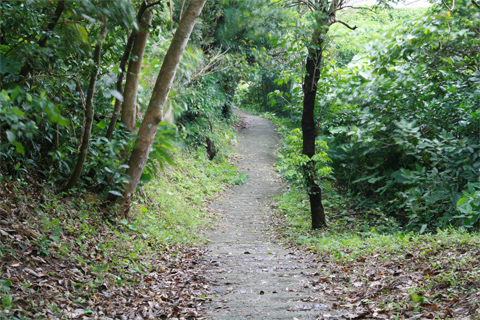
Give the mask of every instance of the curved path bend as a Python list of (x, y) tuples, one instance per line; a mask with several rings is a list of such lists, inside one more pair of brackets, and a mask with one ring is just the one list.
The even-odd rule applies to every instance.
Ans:
[(208, 319), (214, 319), (347, 319), (346, 315), (339, 312), (332, 306), (333, 302), (320, 294), (321, 283), (318, 283), (319, 274), (315, 263), (311, 258), (299, 256), (278, 244), (274, 243), (265, 231), (271, 221), (269, 217), (270, 205), (273, 196), (280, 193), (283, 187), (273, 168), (276, 156), (276, 151), (281, 140), (268, 120), (240, 111), (236, 111), (248, 125), (239, 135), (237, 151), (241, 158), (238, 164), (241, 172), (245, 172), (249, 176), (245, 184), (232, 188), (224, 198), (214, 202), (211, 208), (220, 211), (220, 218), (216, 230), (209, 232), (209, 253), (204, 257), (210, 265), (208, 275), (213, 284), (212, 290), (215, 296), (208, 306)]

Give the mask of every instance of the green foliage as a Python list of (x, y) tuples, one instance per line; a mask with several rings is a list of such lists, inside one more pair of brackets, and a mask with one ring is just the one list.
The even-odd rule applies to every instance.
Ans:
[(13, 306), (12, 300), (13, 302), (12, 296), (9, 291), (10, 291), (10, 287), (13, 283), (9, 280), (4, 280), (0, 288), (0, 292), (2, 296), (1, 301), (2, 299), (2, 307), (4, 310), (8, 310), (12, 308)]
[(387, 260), (396, 255), (403, 255), (407, 252), (416, 250), (419, 246), (425, 246), (429, 243), (435, 247), (440, 248), (446, 245), (455, 246), (472, 243), (478, 245), (478, 233), (469, 233), (464, 229), (458, 229), (448, 228), (444, 230), (437, 230), (436, 234), (428, 233), (420, 234), (401, 230), (401, 225), (393, 219), (375, 210), (359, 215), (355, 207), (359, 200), (358, 198), (347, 198), (331, 189), (327, 189), (324, 194), (324, 202), (329, 228), (321, 231), (312, 231), (308, 219), (309, 211), (307, 197), (305, 193), (298, 190), (292, 190), (281, 196), (277, 196), (275, 204), (282, 223), (276, 226), (277, 230), (290, 241), (302, 246), (315, 248), (320, 255), (326, 255), (334, 260), (347, 261), (356, 261), (358, 257), (380, 252), (384, 253), (383, 260)]
[(463, 219), (463, 225), (467, 227), (471, 227), (477, 223), (480, 217), (480, 183), (468, 183), (468, 190), (463, 190), (463, 197), (459, 200), (457, 204), (457, 208), (461, 213), (462, 215), (455, 217), (459, 219)]
[(174, 126), (165, 122), (160, 122), (150, 154), (145, 168), (141, 177), (139, 187), (140, 187), (152, 180), (157, 173), (158, 175), (158, 169), (163, 170), (165, 167), (165, 163), (172, 166), (176, 165), (171, 154), (179, 150), (174, 147), (173, 143), (175, 136)]
[(231, 112), (232, 107), (230, 97), (223, 91), (221, 86), (214, 77), (206, 77), (200, 81), (194, 90), (190, 90), (188, 96), (181, 97), (183, 101), (187, 106), (187, 110), (176, 120), (179, 127), (179, 134), (188, 146), (194, 148), (201, 146), (207, 147), (207, 138), (211, 140), (215, 144), (221, 144), (223, 139), (227, 140), (231, 138), (222, 134), (218, 135), (216, 127), (220, 126), (224, 123), (232, 123), (233, 118)]
[[(60, 187), (67, 178), (76, 160), (84, 123), (84, 101), (87, 91), (89, 78), (93, 68), (90, 44), (99, 31), (95, 21), (103, 15), (107, 20), (108, 28), (121, 34), (132, 25), (134, 14), (132, 2), (123, 0), (118, 2), (104, 1), (95, 4), (88, 1), (77, 3), (67, 1), (59, 21), (52, 30), (45, 31), (47, 24), (52, 18), (57, 2), (34, 1), (37, 5), (26, 5), (20, 2), (2, 2), (2, 43), (0, 50), (2, 91), (0, 95), (0, 170), (7, 180), (15, 179), (30, 181), (40, 179)], [(111, 111), (113, 97), (120, 94), (114, 90), (114, 80), (112, 71), (122, 52), (121, 48), (122, 42), (110, 35), (105, 43), (99, 85), (95, 97), (96, 111), (92, 137), (82, 179), (79, 186), (107, 194), (111, 190), (120, 190), (125, 181), (123, 173), (125, 167), (119, 153), (128, 142), (128, 136), (120, 124), (111, 142), (104, 138), (108, 116)], [(18, 73), (27, 66), (31, 68), (24, 77)], [(39, 45), (42, 39), (47, 39), (44, 46)]]
[(320, 236), (327, 238), (341, 235), (345, 238), (351, 237), (366, 238), (376, 235), (381, 235), (399, 232), (402, 228), (394, 219), (383, 214), (377, 207), (364, 212), (361, 203), (369, 200), (355, 197), (351, 197), (347, 198), (343, 195), (338, 193), (328, 184), (324, 184), (322, 195), (324, 208), (327, 215), (326, 219), (328, 228), (324, 230), (320, 233), (311, 231), (310, 216), (310, 208), (306, 191), (293, 188), (281, 196), (277, 196), (275, 204), (279, 212), (282, 216), (282, 226), (278, 227), (284, 235), (291, 240), (303, 245), (307, 245), (318, 241)]
[[(364, 199), (360, 210), (382, 212), (396, 218), (408, 228), (422, 233), (450, 226), (476, 228), (480, 226), (477, 217), (475, 192), (469, 186), (479, 183), (480, 155), (480, 117), (478, 106), (479, 61), (477, 36), (480, 29), (480, 12), (468, 1), (459, 1), (452, 13), (439, 5), (426, 9), (375, 9), (376, 13), (366, 10), (342, 10), (336, 17), (357, 28), (352, 31), (340, 24), (333, 24), (326, 40), (316, 104), (317, 143), (328, 144), (328, 150), (320, 144), (320, 154), (326, 151), (331, 161), (331, 174), (316, 168), (319, 176), (335, 177), (335, 188)], [(237, 97), (249, 110), (273, 112), (275, 120), (285, 138), (286, 147), (281, 153), (278, 168), (288, 181), (296, 186), (302, 185), (306, 159), (301, 154), (301, 142), (296, 139), (300, 135), (293, 129), (301, 127), (305, 49), (311, 35), (303, 31), (315, 20), (307, 14), (302, 17), (278, 22), (278, 29), (285, 32), (272, 38), (270, 50), (285, 52), (272, 59), (257, 59), (262, 68), (253, 67), (251, 75), (239, 88)], [(326, 163), (327, 159), (319, 159), (319, 163)]]
[(246, 173), (240, 173), (236, 175), (232, 182), (232, 184), (237, 185), (243, 185), (249, 177)]
[[(325, 77), (326, 92), (334, 93), (320, 101), (320, 107), (327, 111), (327, 118), (320, 119), (326, 127), (324, 133), (329, 135), (330, 155), (334, 172), (340, 186), (355, 193), (376, 198), (387, 213), (408, 215), (409, 227), (422, 232), (450, 225), (472, 227), (473, 219), (466, 219), (457, 209), (457, 203), (468, 184), (478, 182), (479, 158), (480, 154), (478, 102), (478, 86), (475, 80), (475, 73), (467, 67), (478, 62), (476, 55), (457, 55), (455, 50), (469, 50), (478, 40), (470, 30), (475, 30), (474, 22), (480, 16), (474, 10), (467, 19), (460, 3), (459, 10), (451, 15), (436, 7), (415, 22), (405, 24), (383, 40), (378, 40), (372, 43), (367, 56), (345, 71), (332, 69), (329, 76), (335, 76), (337, 81), (333, 85)], [(446, 50), (437, 50), (439, 41)]]
[(403, 22), (417, 18), (424, 14), (426, 10), (425, 8), (399, 8), (395, 9), (387, 8), (379, 8), (375, 10), (373, 7), (366, 7), (370, 9), (359, 10), (351, 9), (342, 10), (338, 12), (338, 18), (352, 25), (357, 26), (357, 29), (351, 30), (340, 24), (334, 24), (329, 32), (329, 37), (326, 49), (326, 58), (339, 67), (344, 68), (350, 63), (355, 56), (366, 53), (367, 48), (366, 44), (371, 41), (381, 38), (383, 34), (390, 32), (395, 29)]
[[(293, 130), (286, 136), (284, 148), (279, 152), (277, 167), (278, 170), (292, 186), (302, 188), (307, 188), (306, 183), (306, 175), (310, 174), (314, 174), (317, 179), (329, 176), (331, 169), (327, 164), (331, 161), (327, 155), (328, 147), (325, 141), (316, 140), (316, 153), (311, 159), (306, 155), (302, 154), (302, 146), (303, 142), (300, 129), (297, 128)], [(315, 168), (311, 168), (310, 164), (313, 162), (315, 164)]]
[[(2, 159), (0, 166), (19, 177), (28, 169), (36, 166), (34, 159), (39, 155), (42, 145), (40, 139), (44, 138), (54, 141), (54, 131), (56, 126), (65, 126), (69, 123), (60, 113), (60, 111), (53, 102), (47, 100), (45, 92), (38, 95), (34, 93), (30, 94), (16, 85), (14, 88), (7, 91), (3, 90), (0, 93), (0, 142), (0, 159)], [(43, 133), (47, 136), (42, 138), (42, 133), (39, 128), (46, 129)]]
[[(121, 122), (117, 123), (112, 139), (107, 140), (105, 136), (116, 98), (122, 100), (122, 93), (117, 91), (116, 81), (129, 32), (138, 26), (134, 20), (142, 2), (126, 0), (93, 2), (89, 1), (72, 2), (67, 1), (57, 24), (51, 28), (52, 18), (60, 1), (34, 1), (32, 6), (19, 2), (2, 2), (0, 65), (0, 169), (2, 179), (25, 181), (41, 180), (61, 190), (76, 162), (85, 125), (85, 99), (88, 94), (90, 76), (95, 68), (92, 55), (99, 32), (98, 22), (105, 17), (109, 31), (102, 48), (101, 63), (94, 100), (95, 112), (88, 152), (81, 177), (72, 194), (84, 190), (101, 195), (104, 200), (120, 196), (127, 181), (125, 159), (134, 145), (136, 136), (127, 131)], [(230, 64), (237, 63), (232, 54), (226, 54), (224, 44), (216, 41), (215, 31), (210, 29), (224, 13), (223, 4), (216, 3), (215, 9), (202, 16), (209, 25), (199, 25), (184, 55), (165, 109), (165, 114), (172, 113), (160, 125), (142, 177), (140, 186), (153, 179), (159, 169), (165, 169), (164, 164), (175, 165), (172, 155), (179, 150), (177, 141), (181, 141), (194, 150), (200, 145), (206, 145), (207, 138), (219, 147), (234, 139), (231, 135), (220, 130), (223, 121), (231, 121), (232, 96), (237, 76), (227, 70)], [(175, 22), (170, 21), (170, 9), (165, 2), (150, 8), (155, 12), (140, 81), (138, 100), (138, 122), (142, 120), (155, 81), (170, 43)], [(175, 5), (175, 20), (180, 14), (181, 2)], [(176, 116), (179, 126), (174, 126)], [(213, 53), (223, 53), (220, 57)], [(242, 58), (235, 52), (236, 58)]]

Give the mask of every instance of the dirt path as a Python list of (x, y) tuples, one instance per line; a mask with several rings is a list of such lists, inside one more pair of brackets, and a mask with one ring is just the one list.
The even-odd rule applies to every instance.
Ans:
[(228, 192), (228, 196), (214, 203), (212, 208), (221, 212), (222, 218), (216, 230), (209, 234), (210, 243), (208, 247), (210, 251), (206, 258), (211, 267), (208, 277), (215, 284), (212, 289), (216, 296), (209, 306), (209, 319), (321, 319), (346, 318), (332, 308), (332, 302), (316, 291), (323, 286), (318, 281), (316, 263), (309, 258), (300, 256), (272, 242), (264, 231), (270, 222), (269, 213), (271, 200), (283, 187), (272, 167), (275, 160), (275, 152), (280, 142), (280, 138), (268, 120), (240, 111), (235, 112), (243, 117), (247, 126), (240, 135), (237, 151), (241, 158), (238, 165), (241, 171), (250, 175), (245, 184), (235, 187)]

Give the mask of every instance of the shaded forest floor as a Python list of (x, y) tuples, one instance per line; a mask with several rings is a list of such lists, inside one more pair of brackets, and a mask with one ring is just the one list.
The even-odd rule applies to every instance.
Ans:
[(176, 153), (176, 167), (170, 167), (157, 175), (137, 198), (134, 207), (134, 218), (128, 221), (117, 217), (115, 205), (102, 203), (98, 196), (85, 191), (72, 194), (58, 194), (53, 186), (34, 179), (27, 184), (0, 180), (0, 319), (131, 319), (196, 318), (203, 314), (204, 304), (209, 293), (209, 286), (203, 275), (203, 266), (198, 263), (205, 250), (193, 245), (205, 242), (204, 231), (210, 228), (216, 218), (207, 209), (207, 205), (241, 178), (226, 155), (235, 139), (234, 130), (226, 125), (220, 130), (225, 141), (216, 159), (209, 161), (204, 148)]
[[(196, 316), (200, 311), (204, 296), (208, 295), (208, 286), (196, 264), (203, 251), (191, 245), (174, 244), (147, 238), (138, 241), (145, 233), (136, 233), (134, 224), (111, 224), (106, 222), (101, 214), (91, 212), (96, 206), (85, 206), (90, 212), (76, 217), (81, 201), (72, 199), (62, 206), (62, 210), (56, 210), (36, 219), (34, 211), (20, 205), (8, 205), (9, 210), (0, 209), (0, 230), (2, 259), (0, 264), (2, 281), (2, 308), (0, 318), (7, 319), (140, 319), (179, 316)], [(2, 193), (4, 206), (9, 201), (12, 190), (5, 188)], [(61, 228), (67, 225), (59, 220), (67, 221), (68, 229)], [(103, 210), (97, 207), (99, 213)]]

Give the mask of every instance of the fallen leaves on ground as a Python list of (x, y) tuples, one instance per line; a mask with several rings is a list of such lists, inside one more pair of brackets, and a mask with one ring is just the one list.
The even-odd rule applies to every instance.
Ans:
[[(98, 249), (101, 243), (120, 239), (108, 224), (97, 220), (99, 233), (84, 240), (76, 230), (58, 230), (42, 234), (40, 226), (42, 222), (37, 220), (31, 209), (14, 202), (9, 201), (9, 197), (2, 197), (0, 204), (0, 232), (2, 259), (0, 263), (1, 277), (1, 298), (0, 315), (12, 319), (122, 319), (196, 318), (204, 313), (203, 304), (209, 293), (209, 286), (202, 274), (202, 266), (199, 262), (204, 252), (197, 247), (185, 245), (171, 245), (153, 243), (148, 255), (134, 258), (135, 247), (131, 244), (122, 243), (124, 260), (116, 263), (111, 263), (108, 251)], [(124, 238), (125, 242), (130, 241), (133, 237)], [(94, 221), (87, 221), (86, 224), (92, 225)]]
[(233, 124), (233, 128), (234, 126), (238, 132), (239, 132), (247, 128), (248, 125), (246, 121), (245, 122), (245, 117), (241, 117)]
[(457, 246), (445, 244), (437, 249), (432, 249), (427, 245), (414, 251), (396, 255), (386, 252), (376, 252), (359, 257), (352, 261), (335, 259), (329, 254), (319, 254), (311, 250), (297, 249), (300, 254), (307, 254), (317, 260), (319, 272), (311, 276), (312, 281), (306, 286), (334, 300), (334, 308), (350, 310), (356, 314), (355, 319), (480, 319), (480, 253), (475, 244), (470, 245), (466, 244)]
[[(343, 250), (336, 252), (324, 245), (322, 251), (315, 247), (298, 247), (294, 238), (285, 234), (286, 222), (284, 215), (278, 214), (273, 216), (273, 232), (277, 237), (282, 238), (291, 246), (290, 250), (305, 259), (316, 260), (318, 272), (311, 276), (311, 282), (306, 285), (328, 299), (334, 301), (334, 308), (349, 311), (356, 316), (351, 319), (466, 319), (480, 319), (480, 240), (474, 237), (469, 242), (450, 236), (441, 236), (429, 235), (424, 237), (424, 243), (413, 242), (408, 236), (401, 238), (405, 245), (398, 245), (396, 250), (389, 250), (365, 239), (363, 252), (349, 250), (347, 246)], [(346, 240), (349, 236), (348, 232), (343, 235)], [(322, 319), (329, 318), (324, 315)]]

